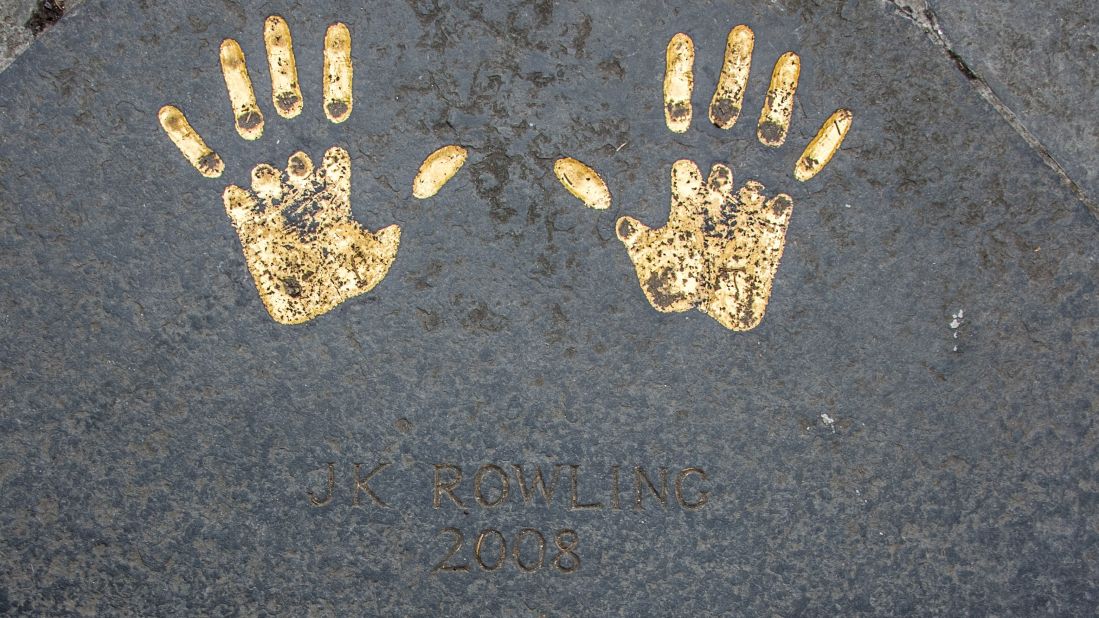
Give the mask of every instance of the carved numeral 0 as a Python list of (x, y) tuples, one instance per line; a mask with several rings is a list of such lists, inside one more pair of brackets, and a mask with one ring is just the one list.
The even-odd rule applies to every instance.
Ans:
[[(484, 570), (489, 571), (494, 571), (502, 567), (507, 555), (506, 541), (502, 533), (498, 530), (489, 528), (481, 531), (477, 538), (474, 548), (474, 555), (477, 561)], [(496, 536), (497, 554), (494, 561), (490, 564), (485, 562), (483, 555), (483, 548), (485, 541), (490, 536)]]
[[(545, 558), (546, 546), (546, 540), (544, 536), (540, 531), (530, 528), (524, 528), (516, 535), (513, 546), (513, 555), (515, 562), (519, 569), (525, 572), (535, 572), (543, 566)], [(524, 562), (523, 555), (524, 539), (533, 536), (537, 539), (537, 557), (536, 561), (530, 562)]]

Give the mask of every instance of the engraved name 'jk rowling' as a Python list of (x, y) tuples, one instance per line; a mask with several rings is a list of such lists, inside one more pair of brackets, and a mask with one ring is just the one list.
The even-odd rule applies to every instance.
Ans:
[[(510, 504), (532, 507), (561, 508), (572, 511), (665, 509), (671, 507), (691, 511), (701, 510), (710, 502), (712, 489), (709, 476), (702, 467), (669, 468), (665, 466), (615, 465), (600, 466), (566, 463), (540, 465), (487, 463), (477, 466), (466, 466), (450, 463), (435, 463), (432, 475), (420, 477), (422, 492), (402, 492), (402, 495), (416, 495), (430, 500), (433, 509), (495, 508)], [(369, 505), (379, 508), (393, 508), (392, 499), (382, 496), (376, 487), (386, 473), (391, 473), (392, 464), (385, 462), (371, 464), (357, 463), (342, 468), (335, 462), (325, 462), (325, 482), (320, 490), (310, 489), (306, 492), (308, 504), (318, 508), (327, 507), (343, 500), (349, 500), (352, 506)]]

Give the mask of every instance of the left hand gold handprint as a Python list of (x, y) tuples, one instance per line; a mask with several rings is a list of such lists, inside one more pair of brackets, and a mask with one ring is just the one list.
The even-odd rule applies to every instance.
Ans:
[(363, 228), (353, 219), (350, 204), (351, 158), (343, 148), (333, 147), (327, 151), (320, 167), (316, 171), (310, 158), (301, 151), (290, 156), (285, 173), (265, 163), (252, 169), (252, 191), (230, 184), (222, 194), (226, 210), (239, 236), (247, 264), (265, 307), (276, 321), (285, 324), (301, 323), (326, 312), (348, 299), (371, 290), (385, 277), (397, 254), (401, 229), (394, 224), (373, 233)]
[[(384, 279), (399, 249), (400, 228), (394, 224), (372, 233), (354, 221), (350, 204), (351, 160), (345, 148), (331, 147), (317, 170), (308, 156), (300, 151), (290, 156), (285, 173), (265, 163), (253, 168), (251, 190), (231, 185), (223, 193), (225, 208), (238, 234), (246, 262), (261, 299), (273, 319), (282, 324), (298, 324), (324, 314), (346, 300), (370, 290)], [(281, 16), (269, 16), (264, 23), (264, 38), (272, 89), (272, 105), (280, 116), (289, 120), (302, 114), (303, 102), (289, 26)], [(329, 27), (324, 38), (323, 110), (330, 123), (346, 122), (353, 108), (353, 74), (350, 33), (346, 25), (337, 22)], [(243, 51), (234, 39), (225, 39), (220, 46), (220, 64), (238, 135), (249, 141), (261, 138), (265, 119), (256, 99)], [(205, 176), (217, 179), (224, 171), (224, 162), (200, 137), (177, 106), (165, 105), (159, 110), (160, 125), (192, 165)], [(453, 144), (439, 149), (427, 157), (414, 183), (413, 195), (421, 200), (432, 196), (457, 172), (467, 158), (465, 149)]]

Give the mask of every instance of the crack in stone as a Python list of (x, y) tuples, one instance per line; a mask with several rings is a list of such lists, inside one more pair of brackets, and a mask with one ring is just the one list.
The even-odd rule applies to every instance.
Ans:
[(1099, 218), (1099, 203), (1092, 199), (1042, 143), (1040, 139), (1024, 125), (1017, 114), (1001, 100), (984, 79), (980, 77), (957, 51), (942, 29), (934, 12), (926, 0), (883, 0), (895, 8), (901, 15), (921, 28), (932, 42), (941, 49), (957, 68), (970, 82), (981, 97), (1000, 114), (1008, 124), (1040, 157), (1046, 165), (1058, 175), (1062, 182), (1089, 211), (1093, 217)]

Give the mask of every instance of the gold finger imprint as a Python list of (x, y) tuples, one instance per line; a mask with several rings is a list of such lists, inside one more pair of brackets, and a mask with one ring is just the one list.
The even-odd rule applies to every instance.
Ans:
[(191, 165), (204, 176), (211, 178), (219, 178), (224, 170), (224, 164), (220, 157), (213, 150), (209, 148), (199, 135), (192, 127), (182, 112), (173, 105), (165, 105), (158, 111), (158, 118), (163, 129)]
[(611, 205), (611, 195), (605, 182), (596, 171), (589, 166), (573, 158), (568, 157), (559, 159), (555, 162), (554, 169), (555, 174), (560, 183), (574, 196), (580, 200), (588, 207), (599, 210), (608, 209)]
[(793, 113), (794, 99), (800, 74), (800, 58), (795, 52), (787, 52), (779, 58), (774, 67), (771, 81), (759, 121), (757, 135), (760, 142), (771, 147), (780, 147), (785, 141)]
[(413, 183), (412, 195), (419, 199), (426, 199), (435, 195), (445, 183), (449, 181), (465, 163), (467, 156), (466, 148), (456, 145), (447, 145), (431, 153), (421, 165)]
[(296, 63), (289, 26), (281, 16), (273, 15), (265, 20), (264, 37), (271, 80), (273, 106), (281, 117), (289, 119), (299, 115), (304, 107), (298, 79)]
[(747, 25), (737, 25), (728, 35), (723, 68), (709, 108), (709, 117), (712, 123), (723, 129), (728, 129), (735, 125), (741, 111), (750, 72), (752, 51), (754, 46), (754, 33)]
[(244, 54), (238, 42), (232, 39), (225, 39), (220, 46), (220, 63), (227, 91), (233, 111), (236, 130), (241, 137), (247, 140), (255, 140), (263, 136), (264, 120), (256, 101), (252, 84), (247, 69)]
[(353, 100), (352, 88), (353, 84), (353, 69), (351, 57), (351, 41), (350, 32), (344, 23), (335, 23), (329, 27), (325, 35), (323, 88), (324, 96), (324, 111), (328, 119), (334, 123), (344, 122), (349, 116), (352, 110)]
[(694, 83), (693, 73), (694, 53), (694, 45), (692, 39), (684, 33), (677, 33), (669, 42), (666, 52), (666, 69), (664, 83), (664, 100), (665, 118), (668, 129), (676, 133), (684, 133), (688, 128), (692, 118), (692, 108), (691, 99)]
[(794, 173), (796, 179), (803, 182), (812, 178), (822, 170), (831, 160), (840, 147), (850, 128), (853, 118), (852, 111), (845, 109), (840, 109), (835, 112), (823, 123), (816, 136), (809, 143), (796, 164)]

